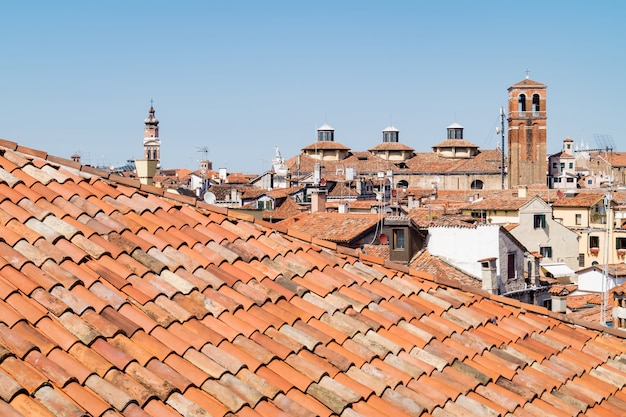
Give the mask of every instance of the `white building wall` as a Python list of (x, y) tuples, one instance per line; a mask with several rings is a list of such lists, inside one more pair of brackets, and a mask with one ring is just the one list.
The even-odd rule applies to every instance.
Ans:
[(603, 289), (603, 273), (601, 269), (592, 269), (578, 274), (578, 286), (577, 293), (600, 293), (604, 290), (605, 291), (610, 290), (616, 286), (626, 282), (626, 278), (620, 277), (618, 278), (608, 275), (606, 283)]
[[(499, 238), (500, 225), (480, 225), (475, 228), (447, 227), (430, 227), (428, 231), (429, 235), (427, 244), (428, 250), (431, 254), (440, 258), (462, 270), (468, 274), (480, 279), (482, 276), (482, 269), (479, 260), (493, 257), (500, 259)], [(497, 275), (501, 275), (499, 262), (497, 268)]]

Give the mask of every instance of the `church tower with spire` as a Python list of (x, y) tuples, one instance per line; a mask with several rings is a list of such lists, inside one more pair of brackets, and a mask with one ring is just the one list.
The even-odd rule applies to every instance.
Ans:
[(157, 170), (160, 170), (161, 166), (160, 161), (160, 151), (159, 126), (158, 128), (159, 121), (155, 116), (155, 111), (151, 103), (148, 116), (145, 121), (143, 145), (144, 149), (144, 159), (157, 161)]
[(533, 185), (540, 184), (545, 185), (547, 180), (547, 136), (546, 123), (547, 119), (546, 106), (546, 94), (547, 86), (538, 82), (529, 79), (527, 74), (525, 79), (508, 88), (508, 131), (509, 165), (508, 177), (509, 181), (509, 188), (515, 188), (521, 185)]

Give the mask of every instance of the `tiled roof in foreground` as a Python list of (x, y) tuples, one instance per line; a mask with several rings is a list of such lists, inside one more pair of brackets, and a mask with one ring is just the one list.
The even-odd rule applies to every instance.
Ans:
[(291, 233), (241, 215), (114, 176), (0, 140), (0, 416), (198, 417), (203, 416), (455, 416), (621, 415), (626, 407), (626, 343), (624, 333), (551, 313), (545, 309), (496, 296), (396, 265), (298, 233)]

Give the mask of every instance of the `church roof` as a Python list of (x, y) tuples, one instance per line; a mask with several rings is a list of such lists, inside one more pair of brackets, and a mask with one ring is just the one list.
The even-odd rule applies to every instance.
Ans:
[(144, 123), (147, 125), (155, 125), (155, 126), (159, 124), (159, 120), (156, 118), (155, 113), (155, 109), (151, 106), (149, 110), (149, 114), (147, 118), (145, 119)]
[(509, 87), (509, 89), (513, 88), (534, 87), (538, 87), (542, 88), (547, 86), (546, 85), (530, 79), (529, 78), (525, 78), (519, 82)]

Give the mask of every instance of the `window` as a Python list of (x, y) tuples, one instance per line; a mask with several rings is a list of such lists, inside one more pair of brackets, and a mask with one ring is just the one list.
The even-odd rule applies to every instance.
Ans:
[(592, 248), (599, 248), (599, 237), (597, 236), (589, 236), (589, 247)]
[(539, 112), (540, 110), (540, 97), (538, 94), (534, 94), (532, 97), (532, 111), (535, 112)]
[(262, 210), (273, 210), (273, 202), (271, 199), (267, 199), (265, 200), (257, 200), (257, 209)]
[(560, 164), (560, 172), (564, 172), (563, 171), (565, 167), (565, 163), (563, 162), (561, 163)]
[(545, 228), (546, 226), (545, 215), (543, 214), (535, 214), (534, 217), (534, 227), (535, 229), (540, 228)]
[(573, 183), (574, 182), (574, 178), (567, 178), (567, 182), (569, 183)]
[(333, 132), (331, 131), (318, 131), (318, 141), (333, 141)]
[(557, 162), (553, 162), (552, 164), (552, 168), (555, 169), (557, 169)]
[(478, 219), (484, 222), (486, 219), (486, 213), (483, 211), (474, 211), (472, 212), (471, 213), (471, 217), (477, 219)]
[(523, 94), (522, 93), (519, 97), (518, 102), (518, 111), (521, 112), (525, 112), (526, 110), (526, 96)]
[(616, 249), (626, 249), (626, 238), (616, 238)]
[(580, 268), (584, 268), (585, 264), (585, 254), (583, 253), (579, 253), (578, 258), (578, 264)]
[(471, 189), (483, 189), (484, 183), (480, 180), (473, 180), (470, 186)]
[(515, 279), (516, 277), (516, 257), (515, 253), (509, 253), (507, 257), (507, 275), (508, 279)]
[(573, 162), (570, 162), (568, 166), (570, 168), (568, 169), (573, 169), (573, 164), (574, 166)]
[(397, 188), (407, 188), (408, 186), (408, 181), (404, 180), (400, 180), (397, 184)]
[(393, 236), (394, 250), (404, 250), (405, 246), (405, 233), (404, 229), (394, 229), (393, 232)]
[(576, 214), (575, 217), (575, 224), (577, 225), (581, 225), (582, 223), (582, 215), (580, 214)]
[(540, 247), (540, 254), (545, 258), (552, 258), (552, 248), (550, 247)]

